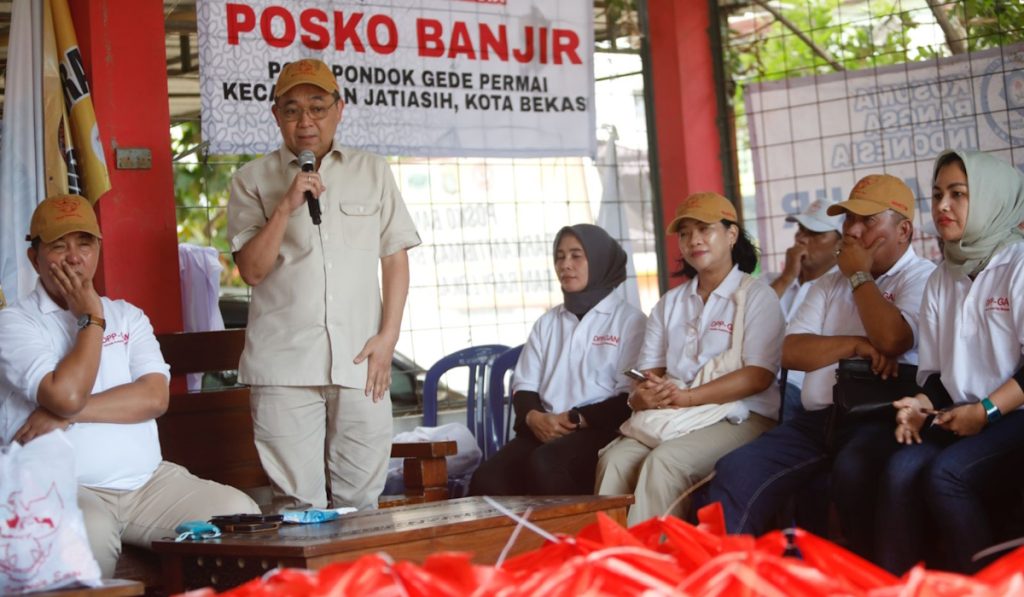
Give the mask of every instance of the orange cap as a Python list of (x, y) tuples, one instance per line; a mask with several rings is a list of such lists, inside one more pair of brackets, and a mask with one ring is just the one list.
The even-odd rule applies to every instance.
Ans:
[(288, 64), (282, 69), (275, 86), (275, 99), (279, 98), (291, 89), (300, 84), (311, 84), (331, 93), (339, 92), (339, 87), (332, 71), (323, 61), (316, 59), (302, 59)]
[(847, 200), (830, 206), (826, 211), (829, 216), (838, 215), (846, 211), (863, 216), (874, 215), (890, 209), (909, 219), (913, 219), (915, 210), (915, 200), (912, 191), (902, 180), (894, 176), (885, 174), (873, 174), (864, 177), (853, 187)]
[(676, 209), (675, 216), (666, 229), (666, 234), (674, 234), (678, 232), (683, 219), (689, 218), (698, 220), (707, 223), (715, 223), (724, 219), (733, 222), (738, 222), (737, 212), (733, 204), (722, 195), (712, 192), (700, 192), (688, 196)]
[(25, 240), (30, 241), (38, 236), (45, 243), (53, 242), (71, 232), (86, 232), (98, 238), (102, 237), (95, 212), (87, 199), (78, 195), (61, 195), (47, 198), (38, 204), (32, 216), (30, 224), (30, 231)]

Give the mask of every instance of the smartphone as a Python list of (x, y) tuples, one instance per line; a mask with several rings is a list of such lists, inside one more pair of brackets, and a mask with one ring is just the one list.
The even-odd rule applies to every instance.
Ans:
[(213, 516), (208, 520), (212, 524), (218, 525), (225, 524), (239, 524), (252, 523), (275, 522), (281, 522), (283, 519), (283, 515), (277, 514), (263, 515), (265, 514), (234, 514), (230, 515), (217, 515)]
[(622, 372), (624, 375), (636, 381), (641, 382), (646, 381), (647, 379), (643, 372), (635, 368), (630, 368)]
[(225, 532), (232, 533), (253, 533), (274, 530), (280, 527), (283, 516), (278, 514), (272, 515), (248, 514), (236, 514), (232, 515), (220, 515), (211, 517), (209, 522), (215, 525)]

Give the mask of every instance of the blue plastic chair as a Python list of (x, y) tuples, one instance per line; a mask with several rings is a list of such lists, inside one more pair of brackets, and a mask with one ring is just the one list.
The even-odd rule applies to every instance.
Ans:
[(423, 389), (423, 426), (436, 426), (438, 422), (438, 387), (441, 376), (448, 371), (460, 367), (469, 367), (469, 383), (467, 393), (467, 426), (474, 435), (481, 450), (486, 458), (485, 404), (490, 365), (494, 358), (509, 349), (504, 345), (481, 345), (460, 350), (444, 357), (434, 364), (426, 373)]
[(491, 457), (509, 440), (512, 418), (511, 382), (506, 386), (505, 380), (506, 374), (514, 370), (524, 345), (520, 345), (506, 351), (495, 357), (491, 365), (489, 390), (487, 396), (487, 406), (488, 416), (485, 421), (485, 434), (487, 441), (486, 457)]

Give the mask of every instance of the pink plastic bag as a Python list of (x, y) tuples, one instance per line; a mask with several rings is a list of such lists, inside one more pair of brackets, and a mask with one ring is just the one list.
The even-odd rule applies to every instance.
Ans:
[(13, 443), (0, 451), (0, 565), (0, 594), (14, 594), (79, 585), (96, 586), (100, 585), (100, 571), (89, 547), (81, 511), (78, 507), (73, 448), (61, 431), (54, 431), (23, 445)]

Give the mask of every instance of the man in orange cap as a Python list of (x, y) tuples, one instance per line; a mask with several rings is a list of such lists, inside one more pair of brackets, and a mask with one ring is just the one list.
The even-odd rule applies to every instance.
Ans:
[[(378, 156), (336, 144), (335, 137), (344, 107), (332, 70), (320, 60), (306, 59), (287, 64), (278, 78), (272, 109), (284, 141), (279, 149), (245, 165), (233, 178), (228, 209), (228, 239), (242, 278), (253, 287), (245, 349), (240, 363), (239, 380), (250, 385), (256, 444), (273, 489), (275, 510), (352, 506), (374, 508), (386, 478), (392, 428), (389, 388), (392, 355), (396, 344), (409, 283), (408, 250), (421, 242), (386, 161)], [(317, 199), (322, 216), (319, 222), (306, 212), (306, 195)], [(308, 151), (309, 166), (302, 170), (299, 160)], [(325, 468), (329, 471), (330, 493), (328, 497)]]
[(79, 495), (90, 545), (104, 577), (111, 577), (123, 542), (146, 548), (155, 540), (174, 534), (175, 527), (186, 520), (206, 519), (215, 514), (258, 513), (260, 508), (242, 492), (230, 487), (199, 479), (180, 466), (162, 460), (155, 419), (166, 410), (169, 397), (169, 368), (163, 359), (149, 321), (144, 312), (122, 300), (114, 301), (100, 296), (92, 284), (100, 256), (102, 237), (95, 213), (86, 198), (74, 195), (47, 198), (37, 206), (30, 222), (28, 257), (40, 277), (35, 289), (26, 298), (0, 312), (0, 445), (28, 442), (55, 429), (64, 429), (74, 448)]

